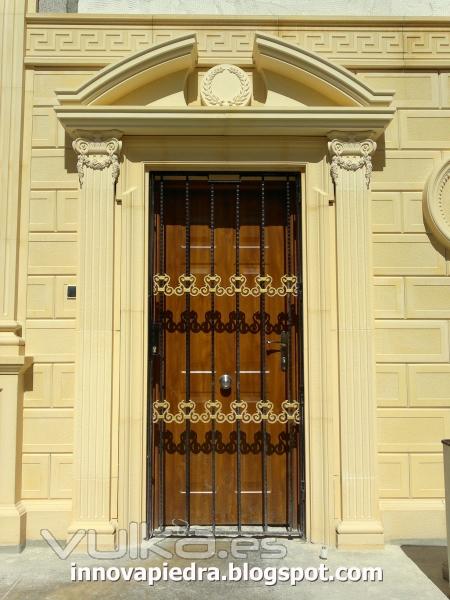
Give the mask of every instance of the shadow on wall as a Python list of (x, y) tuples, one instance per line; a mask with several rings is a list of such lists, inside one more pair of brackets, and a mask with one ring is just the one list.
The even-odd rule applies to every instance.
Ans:
[(418, 567), (444, 594), (450, 596), (449, 582), (443, 578), (443, 564), (447, 559), (447, 550), (446, 546), (433, 546), (411, 545), (401, 545), (403, 551)]
[(38, 13), (78, 13), (78, 0), (37, 0), (38, 8)]

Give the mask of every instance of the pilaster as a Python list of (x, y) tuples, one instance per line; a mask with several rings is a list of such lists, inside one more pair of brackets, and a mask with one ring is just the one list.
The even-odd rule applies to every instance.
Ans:
[(0, 439), (0, 545), (11, 546), (20, 549), (25, 542), (25, 511), (20, 502), (21, 470), (21, 431), (23, 386), (22, 375), (32, 361), (25, 357), (24, 341), (21, 337), (21, 327), (17, 320), (17, 284), (21, 171), (24, 73), (23, 63), (24, 55), (24, 36), (26, 0), (4, 0), (0, 7), (0, 157), (0, 187), (2, 195), (0, 205)]
[(331, 157), (331, 175), (335, 185), (336, 205), (336, 228), (339, 374), (342, 492), (342, 520), (337, 527), (338, 547), (382, 546), (384, 542), (383, 527), (379, 520), (376, 480), (376, 426), (375, 415), (372, 286), (371, 230), (370, 223), (369, 188), (372, 169), (371, 157), (376, 148), (375, 142), (364, 134), (351, 137), (335, 134), (328, 145)]
[(68, 533), (81, 529), (93, 529), (98, 533), (97, 542), (99, 546), (109, 547), (114, 544), (115, 525), (111, 520), (111, 434), (112, 400), (113, 334), (113, 311), (114, 213), (115, 184), (119, 173), (119, 159), (121, 144), (113, 132), (96, 135), (90, 134), (76, 139), (72, 145), (78, 156), (78, 168), (81, 190), (80, 225), (79, 240), (80, 245), (78, 342), (77, 355), (77, 383), (75, 417), (75, 439), (74, 518)]

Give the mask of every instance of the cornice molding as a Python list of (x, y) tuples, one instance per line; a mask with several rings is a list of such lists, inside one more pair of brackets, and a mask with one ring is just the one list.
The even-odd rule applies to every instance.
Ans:
[(92, 135), (88, 137), (77, 137), (72, 144), (74, 150), (78, 155), (77, 167), (81, 188), (83, 185), (86, 168), (97, 170), (101, 170), (111, 167), (111, 171), (113, 182), (115, 185), (120, 171), (119, 158), (122, 146), (122, 142), (115, 137), (107, 137), (104, 135)]
[(353, 16), (334, 17), (324, 16), (282, 16), (278, 17), (255, 15), (148, 15), (127, 14), (82, 14), (78, 13), (62, 14), (42, 14), (28, 13), (25, 21), (30, 24), (54, 24), (83, 25), (87, 24), (102, 25), (120, 22), (124, 25), (197, 25), (218, 25), (222, 24), (231, 25), (250, 25), (259, 24), (276, 28), (280, 26), (306, 26), (311, 27), (315, 25), (319, 27), (330, 26), (340, 26), (347, 28), (351, 25), (377, 28), (381, 26), (408, 27), (450, 27), (450, 17), (382, 17), (376, 16), (371, 18)]
[(367, 187), (369, 189), (372, 171), (372, 162), (371, 157), (375, 151), (377, 146), (371, 138), (359, 139), (355, 137), (346, 139), (338, 138), (333, 138), (328, 144), (330, 155), (332, 159), (330, 168), (331, 176), (335, 185), (338, 183), (340, 170), (353, 171), (357, 171), (363, 167), (365, 170), (365, 178)]
[(375, 137), (381, 135), (395, 115), (395, 108), (387, 107), (380, 108), (362, 107), (307, 107), (303, 109), (251, 107), (239, 107), (240, 110), (212, 107), (161, 108), (113, 106), (56, 106), (55, 111), (62, 124), (72, 137), (76, 137), (75, 131), (79, 129), (97, 131), (102, 128), (106, 130), (117, 128), (125, 135), (192, 135), (200, 136), (209, 135), (277, 135), (327, 136), (329, 132), (337, 128), (349, 134), (363, 130), (373, 130)]

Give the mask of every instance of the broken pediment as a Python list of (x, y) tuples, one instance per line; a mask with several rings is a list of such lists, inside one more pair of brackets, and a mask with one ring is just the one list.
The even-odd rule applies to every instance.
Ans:
[(194, 132), (198, 135), (219, 134), (322, 135), (330, 130), (370, 130), (379, 135), (391, 120), (396, 109), (389, 107), (393, 96), (391, 92), (374, 91), (349, 71), (311, 52), (265, 33), (255, 33), (253, 64), (218, 64), (204, 67), (204, 59), (199, 66), (196, 34), (190, 33), (140, 51), (106, 67), (91, 77), (77, 89), (56, 92), (60, 104), (54, 108), (63, 126), (71, 134), (80, 129), (86, 130), (104, 128), (117, 130), (134, 135)]
[(292, 107), (319, 106), (389, 106), (393, 93), (373, 91), (349, 71), (311, 52), (267, 34), (255, 33), (253, 66), (246, 67), (221, 63), (208, 69), (197, 67), (197, 42), (195, 34), (188, 34), (141, 51), (105, 68), (91, 78), (77, 90), (58, 92), (60, 104), (77, 104), (95, 106), (117, 105), (124, 106), (220, 106), (226, 108), (250, 106)]

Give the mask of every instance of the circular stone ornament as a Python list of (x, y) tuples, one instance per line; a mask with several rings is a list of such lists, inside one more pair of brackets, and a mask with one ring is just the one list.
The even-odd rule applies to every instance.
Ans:
[(423, 209), (425, 219), (432, 232), (438, 240), (447, 247), (450, 248), (450, 158), (444, 163), (435, 169), (431, 174), (426, 184), (423, 195)]
[(200, 92), (202, 103), (207, 106), (224, 107), (232, 107), (245, 106), (249, 104), (251, 97), (251, 86), (249, 77), (242, 69), (236, 66), (227, 64), (221, 64), (213, 67), (207, 71), (203, 79)]

